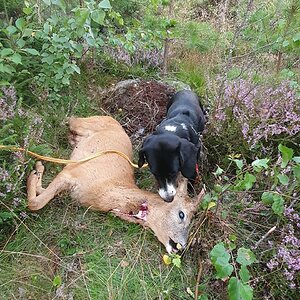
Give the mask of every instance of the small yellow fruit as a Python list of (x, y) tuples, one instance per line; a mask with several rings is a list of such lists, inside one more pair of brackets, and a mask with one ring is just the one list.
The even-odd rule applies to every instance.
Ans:
[(170, 265), (171, 263), (172, 262), (170, 257), (166, 254), (164, 255), (163, 256), (163, 260), (166, 265)]

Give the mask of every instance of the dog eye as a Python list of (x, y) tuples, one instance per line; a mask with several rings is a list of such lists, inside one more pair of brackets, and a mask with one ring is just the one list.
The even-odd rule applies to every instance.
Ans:
[(184, 219), (185, 215), (182, 211), (179, 211), (179, 217), (182, 221)]

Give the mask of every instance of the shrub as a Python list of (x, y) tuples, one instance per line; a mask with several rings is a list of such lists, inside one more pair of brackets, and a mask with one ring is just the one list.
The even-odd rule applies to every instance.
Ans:
[[(1, 90), (0, 107), (0, 144), (10, 145), (14, 145), (26, 148), (30, 146), (31, 150), (37, 151), (41, 153), (48, 154), (48, 148), (43, 145), (35, 146), (40, 142), (43, 131), (43, 123), (42, 119), (33, 113), (25, 110), (21, 107), (21, 101), (17, 98), (15, 88), (11, 86)], [(7, 227), (3, 225), (11, 225), (16, 217), (21, 219), (26, 217), (25, 209), (26, 203), (26, 196), (24, 186), (25, 179), (28, 172), (28, 168), (32, 167), (31, 161), (26, 159), (23, 153), (19, 152), (10, 153), (5, 151), (0, 151), (0, 225), (1, 223), (0, 241), (4, 232)]]
[(267, 147), (272, 142), (285, 139), (295, 140), (297, 135), (300, 131), (300, 112), (299, 97), (296, 90), (290, 86), (289, 82), (285, 81), (281, 82), (277, 87), (261, 86), (256, 85), (248, 80), (240, 79), (238, 80), (225, 82), (225, 90), (223, 99), (220, 101), (214, 111), (213, 116), (214, 121), (212, 125), (215, 127), (217, 133), (221, 134), (234, 128), (236, 132), (236, 141), (241, 137), (252, 149), (259, 146)]

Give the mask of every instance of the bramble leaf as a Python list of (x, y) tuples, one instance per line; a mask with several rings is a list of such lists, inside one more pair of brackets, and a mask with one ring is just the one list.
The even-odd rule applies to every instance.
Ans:
[(32, 55), (36, 55), (35, 56), (39, 55), (39, 53), (36, 49), (30, 48), (27, 48), (23, 49), (24, 51)]
[(257, 159), (254, 161), (253, 161), (251, 165), (252, 165), (255, 171), (260, 171), (262, 168), (267, 169), (268, 169), (268, 165), (269, 159), (265, 158), (266, 159)]
[(248, 285), (244, 284), (235, 277), (232, 277), (229, 281), (228, 288), (229, 300), (249, 300), (253, 299), (253, 289)]
[(290, 160), (292, 159), (294, 153), (293, 149), (287, 147), (281, 144), (278, 147), (279, 151), (281, 152), (282, 160), (281, 164), (281, 168), (285, 168)]
[(94, 10), (91, 14), (91, 18), (97, 23), (101, 25), (103, 25), (105, 17), (105, 12), (101, 9), (96, 9), (98, 10)]
[(253, 252), (249, 249), (243, 248), (243, 247), (238, 249), (238, 255), (236, 261), (240, 264), (246, 266), (250, 265), (256, 261), (256, 258)]
[(233, 158), (232, 162), (233, 160), (240, 171), (243, 167), (243, 160), (239, 159), (234, 159)]
[(284, 210), (284, 200), (282, 196), (277, 194), (274, 194), (273, 200), (274, 199), (272, 206), (272, 210), (273, 210), (275, 214), (279, 215), (283, 215), (282, 214)]
[(275, 193), (271, 192), (267, 191), (269, 192), (263, 192), (262, 196), (261, 197), (262, 202), (267, 205), (269, 205), (273, 203), (274, 199), (274, 194)]
[(287, 175), (283, 174), (278, 174), (277, 177), (279, 179), (280, 183), (284, 185), (288, 185), (289, 179)]
[(216, 262), (217, 258), (222, 257), (224, 257), (227, 261), (228, 262), (230, 258), (230, 256), (225, 247), (224, 246), (223, 242), (216, 244), (213, 248), (210, 253), (211, 260), (213, 264)]
[(239, 270), (239, 275), (243, 283), (247, 283), (248, 282), (250, 278), (250, 274), (246, 266), (244, 265), (242, 265), (240, 271)]
[(101, 8), (106, 9), (110, 9), (112, 8), (109, 0), (103, 0), (99, 3), (98, 7)]
[(295, 177), (300, 180), (300, 165), (297, 165), (293, 167), (293, 172)]
[(216, 176), (222, 175), (221, 174), (225, 171), (223, 169), (218, 166), (217, 170), (214, 172), (212, 173)]
[(60, 275), (56, 275), (53, 280), (53, 285), (54, 287), (58, 287), (62, 284), (62, 280)]
[(214, 265), (215, 268), (217, 273), (216, 276), (216, 278), (220, 278), (222, 279), (227, 278), (231, 275), (233, 271), (233, 267), (228, 261), (225, 257), (218, 257)]

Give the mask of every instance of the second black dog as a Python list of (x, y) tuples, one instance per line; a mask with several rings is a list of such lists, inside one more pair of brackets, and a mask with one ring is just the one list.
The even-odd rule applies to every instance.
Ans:
[(206, 121), (206, 116), (198, 97), (194, 92), (187, 90), (183, 90), (176, 93), (171, 99), (167, 106), (167, 117), (159, 125), (154, 133), (146, 138), (139, 153), (138, 167), (140, 167), (147, 161), (151, 171), (158, 183), (159, 187), (158, 193), (166, 202), (171, 202), (176, 194), (176, 184), (179, 171), (185, 177), (189, 179), (193, 182), (197, 175), (196, 168), (201, 148), (201, 144), (200, 135), (204, 129)]

